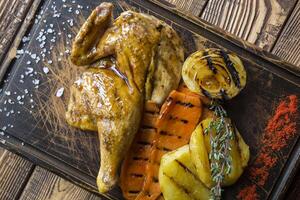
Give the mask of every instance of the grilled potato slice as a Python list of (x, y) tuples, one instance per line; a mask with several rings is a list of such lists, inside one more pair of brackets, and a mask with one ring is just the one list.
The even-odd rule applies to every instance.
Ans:
[(223, 99), (227, 100), (232, 98), (238, 94), (245, 86), (246, 82), (246, 72), (242, 62), (236, 54), (230, 53), (226, 53), (225, 51), (218, 49), (207, 49), (202, 51), (198, 51), (189, 56), (184, 63), (182, 71), (182, 76), (185, 83), (190, 90), (194, 92), (199, 93), (203, 95), (212, 99)]
[(190, 156), (189, 146), (186, 145), (176, 150), (166, 154), (162, 158), (161, 163), (159, 171), (159, 181), (161, 189), (165, 200), (205, 200), (209, 199), (210, 195), (210, 190), (202, 183), (198, 177)]
[[(200, 179), (207, 187), (211, 188), (214, 184), (211, 177), (211, 172), (210, 165), (209, 154), (211, 150), (210, 139), (211, 136), (208, 134), (204, 134), (204, 130), (208, 127), (210, 123), (213, 119), (211, 118), (207, 118), (200, 123), (197, 127), (192, 134), (189, 146), (191, 153), (191, 158), (196, 168), (197, 174)], [(230, 155), (232, 159), (231, 168), (230, 174), (226, 175), (224, 181), (222, 185), (227, 186), (231, 185), (236, 182), (242, 173), (244, 169), (247, 165), (250, 155), (249, 148), (247, 144), (246, 144), (236, 128), (234, 126), (234, 131), (235, 135), (231, 141), (231, 146)]]

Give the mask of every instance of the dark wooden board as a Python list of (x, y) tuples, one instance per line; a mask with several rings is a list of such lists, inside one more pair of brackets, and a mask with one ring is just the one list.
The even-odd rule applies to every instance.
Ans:
[[(100, 2), (91, 0), (77, 0), (75, 4), (68, 0), (64, 9), (62, 1), (42, 1), (40, 21), (27, 30), (31, 37), (30, 41), (21, 47), (41, 57), (40, 42), (36, 40), (42, 29), (46, 30), (53, 29), (57, 30), (56, 42), (49, 41), (54, 37), (53, 33), (47, 34), (46, 45), (48, 49), (52, 46), (50, 51), (46, 53), (45, 61), (36, 62), (27, 54), (12, 62), (6, 74), (6, 81), (2, 83), (3, 91), (0, 96), (0, 128), (6, 126), (5, 134), (0, 136), (1, 145), (18, 153), (56, 173), (62, 175), (76, 183), (91, 190), (96, 192), (95, 179), (99, 166), (99, 150), (97, 134), (75, 130), (67, 126), (64, 119), (64, 112), (68, 97), (68, 87), (79, 69), (68, 61), (68, 54), (64, 51), (70, 48), (71, 41), (79, 27), (90, 12)], [(126, 3), (119, 1), (110, 1), (116, 4), (115, 17), (124, 10), (130, 8), (155, 15), (173, 26), (183, 38), (187, 55), (196, 50), (206, 47), (221, 47), (234, 52), (243, 59), (248, 75), (248, 82), (246, 87), (240, 95), (227, 104), (228, 111), (248, 144), (252, 153), (250, 165), (254, 162), (262, 145), (260, 141), (268, 120), (272, 116), (279, 101), (288, 96), (294, 94), (299, 98), (300, 90), (299, 73), (294, 66), (278, 61), (267, 53), (258, 50), (252, 46), (231, 36), (222, 34), (219, 30), (207, 25), (197, 18), (187, 16), (173, 8), (169, 8), (164, 5), (159, 6), (151, 2), (134, 0)], [(299, 148), (299, 135), (298, 131), (276, 158), (281, 161), (270, 169), (270, 176), (265, 185), (257, 188), (260, 199), (265, 199), (271, 196), (276, 199), (283, 191), (298, 164), (296, 160), (300, 157), (296, 152)], [(238, 184), (226, 189), (225, 196), (229, 199), (236, 196), (243, 187), (252, 183), (245, 172)], [(118, 188), (109, 193), (106, 197), (119, 199), (121, 195)], [(59, 98), (54, 95), (59, 87), (65, 87), (65, 94)], [(53, 17), (53, 7), (63, 13), (60, 17)], [(67, 11), (71, 8), (77, 11), (78, 4), (83, 6), (79, 13)], [(20, 77), (30, 70), (29, 67), (33, 69), (32, 76)], [(51, 70), (46, 76), (41, 69), (46, 66)], [(31, 82), (35, 79), (39, 80), (38, 88)], [(67, 20), (74, 19), (73, 27)], [(14, 100), (15, 104), (9, 104), (9, 99)], [(24, 95), (24, 99), (16, 100), (21, 96)], [(299, 130), (299, 123), (297, 123), (297, 130)], [(25, 104), (19, 104), (20, 100)], [(57, 32), (61, 32), (60, 37)], [(290, 70), (285, 70), (286, 66)]]

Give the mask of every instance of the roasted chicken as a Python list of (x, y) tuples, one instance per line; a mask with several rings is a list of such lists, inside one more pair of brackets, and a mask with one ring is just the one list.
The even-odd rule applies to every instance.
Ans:
[(104, 193), (111, 189), (116, 184), (118, 169), (139, 127), (144, 103), (148, 99), (158, 104), (162, 103), (170, 92), (178, 86), (180, 80), (184, 54), (182, 42), (176, 32), (168, 25), (154, 17), (145, 14), (129, 11), (123, 12), (114, 22), (112, 14), (113, 8), (112, 3), (101, 3), (91, 14), (80, 30), (73, 43), (71, 58), (72, 62), (77, 65), (84, 65), (89, 66), (70, 88), (70, 98), (66, 115), (67, 122), (72, 126), (85, 130), (98, 131), (100, 142), (100, 151), (101, 157), (100, 168), (97, 180), (99, 192)]

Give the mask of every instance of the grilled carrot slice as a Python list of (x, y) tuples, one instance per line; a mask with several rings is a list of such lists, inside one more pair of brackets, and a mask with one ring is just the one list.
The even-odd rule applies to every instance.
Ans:
[[(149, 200), (163, 199), (158, 180), (158, 174), (161, 157), (168, 152), (176, 149), (188, 143), (192, 133), (199, 121), (202, 111), (202, 106), (200, 98), (197, 94), (186, 91), (182, 92), (172, 91), (158, 114), (158, 108), (152, 105), (154, 103), (147, 103), (146, 110), (140, 131), (137, 135), (129, 153), (126, 158), (122, 166), (121, 175), (121, 188), (126, 199)], [(151, 107), (156, 109), (149, 109)]]
[[(185, 84), (182, 83), (177, 90), (177, 91), (182, 92), (188, 94), (195, 94), (197, 93), (193, 92), (190, 90), (188, 88)], [(200, 98), (202, 103), (207, 106), (211, 105), (212, 99), (210, 99), (207, 97), (203, 95), (199, 95)]]
[(129, 152), (126, 157), (122, 165), (120, 180), (120, 185), (123, 192), (123, 195), (125, 199), (131, 200), (135, 199), (142, 190), (145, 179), (146, 168), (148, 163), (152, 145), (156, 132), (156, 121), (159, 116), (159, 107), (153, 102), (146, 102), (144, 114), (139, 132), (137, 133)]

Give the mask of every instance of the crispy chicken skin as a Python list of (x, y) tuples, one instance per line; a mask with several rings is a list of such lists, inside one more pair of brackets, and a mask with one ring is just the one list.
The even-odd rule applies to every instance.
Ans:
[(145, 99), (151, 100), (159, 104), (163, 102), (172, 89), (177, 88), (181, 77), (180, 73), (184, 57), (184, 52), (181, 40), (175, 31), (165, 23), (151, 16), (131, 11), (123, 12), (114, 22), (112, 15), (113, 7), (111, 3), (102, 3), (93, 11), (78, 33), (73, 44), (71, 55), (72, 62), (77, 65), (85, 65), (89, 66), (81, 75), (70, 88), (70, 98), (66, 115), (67, 122), (72, 126), (85, 130), (98, 131), (100, 142), (100, 151), (101, 157), (100, 168), (97, 180), (99, 192), (104, 193), (111, 189), (117, 181), (117, 171), (139, 127)]

